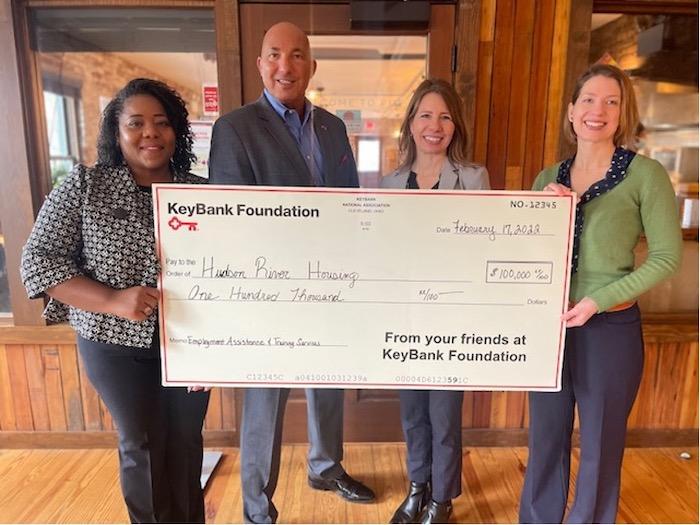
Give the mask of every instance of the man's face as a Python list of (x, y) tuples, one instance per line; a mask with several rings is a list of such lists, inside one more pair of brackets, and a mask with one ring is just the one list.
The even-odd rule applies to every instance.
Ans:
[(257, 60), (257, 66), (266, 89), (285, 106), (301, 112), (304, 106), (305, 92), (311, 77), (315, 71), (316, 63), (311, 57), (308, 40), (305, 34), (297, 27), (288, 23), (279, 23), (269, 29), (264, 38), (260, 56)]

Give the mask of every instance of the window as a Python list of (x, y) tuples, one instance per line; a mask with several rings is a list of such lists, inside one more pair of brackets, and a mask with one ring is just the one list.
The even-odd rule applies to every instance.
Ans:
[[(655, 14), (617, 14), (593, 14), (589, 61), (593, 63), (599, 60), (615, 63), (629, 74), (634, 87), (643, 127), (638, 146), (639, 152), (660, 162), (668, 172), (677, 196), (681, 225), (686, 229), (681, 268), (678, 273), (641, 296), (638, 302), (644, 313), (665, 312), (697, 311), (698, 299), (698, 246), (697, 242), (698, 212), (698, 16)], [(636, 250), (638, 265), (647, 257), (647, 244), (642, 240)]]
[(593, 16), (589, 59), (591, 63), (602, 60), (615, 63), (629, 74), (635, 89), (643, 128), (639, 145), (639, 152), (659, 161), (667, 170), (678, 196), (683, 227), (697, 229), (698, 184), (698, 17), (679, 15), (644, 15), (606, 14)]
[(358, 161), (357, 165), (359, 173), (365, 173), (380, 172), (380, 140), (372, 138), (360, 138), (358, 141)]
[(57, 186), (70, 171), (75, 164), (81, 161), (79, 142), (79, 93), (77, 89), (67, 87), (49, 79), (44, 79), (44, 99), (45, 115), (49, 147), (52, 187)]
[(0, 319), (4, 317), (11, 317), (11, 309), (7, 271), (6, 265), (5, 250), (4, 237), (2, 234), (2, 225), (0, 225)]
[(308, 98), (316, 105), (323, 107), (344, 121), (357, 163), (360, 186), (373, 188), (378, 186), (380, 178), (397, 168), (399, 161), (398, 142), (399, 130), (407, 105), (414, 90), (426, 76), (428, 40), (426, 36), (382, 35), (355, 35), (351, 37), (335, 35), (311, 35), (310, 39), (312, 50), (318, 66), (307, 91)]
[(32, 43), (37, 53), (43, 81), (45, 114), (49, 145), (52, 181), (55, 186), (77, 161), (91, 166), (95, 161), (101, 113), (114, 94), (130, 80), (140, 77), (163, 81), (178, 92), (186, 102), (196, 139), (195, 150), (197, 161), (190, 171), (206, 177), (210, 133), (213, 120), (218, 116), (218, 96), (213, 9), (91, 8), (38, 8), (32, 10)]

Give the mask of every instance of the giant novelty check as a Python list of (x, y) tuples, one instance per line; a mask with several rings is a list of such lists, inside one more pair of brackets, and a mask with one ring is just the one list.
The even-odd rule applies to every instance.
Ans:
[(164, 385), (276, 386), (551, 391), (559, 390), (565, 329), (559, 318), (567, 304), (574, 217), (574, 197), (558, 197), (550, 193), (375, 190), (176, 185), (156, 185), (153, 194), (160, 267), (161, 347)]

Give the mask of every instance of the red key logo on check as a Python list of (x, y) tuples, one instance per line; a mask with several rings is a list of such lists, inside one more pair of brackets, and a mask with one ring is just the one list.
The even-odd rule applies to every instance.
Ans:
[(184, 221), (180, 220), (177, 216), (174, 216), (168, 221), (168, 225), (174, 230), (178, 230), (182, 227), (187, 227), (187, 231), (196, 231), (198, 223), (196, 222), (192, 222)]

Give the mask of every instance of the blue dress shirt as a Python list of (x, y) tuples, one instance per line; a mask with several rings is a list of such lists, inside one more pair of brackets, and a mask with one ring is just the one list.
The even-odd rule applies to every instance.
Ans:
[(323, 159), (322, 154), (314, 128), (311, 116), (314, 108), (311, 102), (305, 98), (304, 116), (301, 119), (298, 112), (285, 106), (265, 89), (264, 95), (275, 111), (282, 119), (296, 142), (300, 152), (312, 176), (316, 186), (325, 186), (325, 179), (323, 171)]

